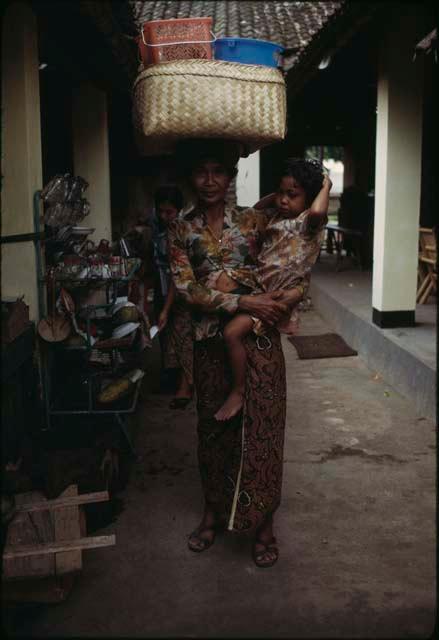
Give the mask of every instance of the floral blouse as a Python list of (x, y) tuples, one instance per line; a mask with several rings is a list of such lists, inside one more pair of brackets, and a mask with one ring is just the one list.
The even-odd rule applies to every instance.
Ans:
[(256, 259), (262, 244), (263, 235), (267, 222), (267, 215), (263, 212), (250, 208), (240, 210), (226, 206), (224, 219), (222, 238), (216, 238), (207, 224), (202, 210), (195, 208), (183, 217), (170, 225), (168, 234), (170, 267), (177, 291), (189, 304), (196, 307), (200, 312), (193, 315), (196, 341), (215, 336), (219, 330), (221, 321), (219, 312), (233, 314), (237, 311), (239, 295), (234, 293), (224, 293), (214, 288), (217, 280), (223, 271), (240, 285), (249, 287), (253, 290), (258, 289), (256, 278)]
[(264, 241), (257, 258), (257, 279), (264, 291), (273, 291), (281, 289), (291, 289), (299, 284), (306, 286), (310, 276), (310, 272), (319, 255), (325, 222), (311, 231), (307, 226), (309, 209), (307, 209), (294, 219), (286, 218), (272, 210), (265, 210), (269, 220), (264, 232)]

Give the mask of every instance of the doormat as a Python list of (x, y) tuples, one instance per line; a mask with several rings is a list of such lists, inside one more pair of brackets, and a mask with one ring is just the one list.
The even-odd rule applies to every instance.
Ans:
[(338, 334), (332, 333), (327, 334), (304, 336), (292, 336), (287, 339), (293, 344), (296, 349), (300, 359), (307, 359), (328, 358), (354, 356), (358, 353), (348, 346), (344, 340)]

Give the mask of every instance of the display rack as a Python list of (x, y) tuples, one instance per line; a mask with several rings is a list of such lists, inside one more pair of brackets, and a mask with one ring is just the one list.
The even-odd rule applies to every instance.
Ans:
[[(53, 430), (53, 421), (56, 417), (69, 416), (113, 417), (124, 437), (131, 453), (136, 455), (127, 426), (127, 417), (135, 412), (140, 392), (141, 379), (135, 383), (127, 396), (109, 405), (100, 405), (97, 400), (97, 390), (101, 388), (102, 380), (109, 381), (123, 377), (123, 367), (121, 354), (123, 347), (117, 346), (101, 350), (109, 355), (109, 365), (100, 365), (101, 369), (96, 371), (96, 365), (91, 364), (91, 357), (94, 347), (91, 329), (91, 322), (100, 323), (110, 322), (113, 310), (122, 287), (126, 287), (134, 277), (138, 267), (134, 266), (126, 276), (106, 278), (88, 277), (80, 280), (76, 278), (54, 275), (52, 281), (55, 290), (65, 288), (73, 297), (78, 290), (105, 289), (106, 304), (90, 304), (80, 309), (80, 314), (85, 320), (86, 341), (81, 345), (70, 346), (61, 342), (50, 343), (41, 341), (41, 356), (42, 382), (46, 419), (46, 430)], [(69, 384), (70, 391), (76, 386), (85, 390), (75, 398), (65, 397), (61, 392), (63, 375), (59, 368), (62, 360), (70, 365), (69, 370), (75, 372), (75, 364), (80, 363), (80, 374), (78, 369)], [(36, 247), (40, 253), (37, 260), (39, 288), (38, 287), (40, 316), (47, 306), (44, 299), (46, 295), (48, 278), (43, 272), (43, 256), (40, 242)], [(37, 192), (34, 203), (36, 209), (34, 218), (35, 232), (39, 238), (44, 238), (44, 234), (40, 230), (40, 209), (39, 192)]]

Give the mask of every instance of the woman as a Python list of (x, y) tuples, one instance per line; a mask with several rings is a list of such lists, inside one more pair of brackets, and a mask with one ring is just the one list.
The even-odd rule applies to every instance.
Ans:
[(287, 305), (277, 300), (281, 294), (277, 292), (248, 295), (255, 287), (254, 273), (256, 256), (267, 220), (264, 213), (251, 208), (239, 211), (226, 205), (225, 196), (231, 181), (236, 174), (237, 153), (235, 148), (219, 142), (191, 144), (185, 155), (187, 173), (197, 201), (195, 208), (169, 227), (170, 264), (176, 289), (194, 310), (193, 321), (195, 335), (194, 354), (194, 377), (197, 394), (198, 426), (198, 458), (205, 499), (204, 513), (200, 524), (190, 536), (188, 546), (193, 551), (202, 552), (213, 544), (217, 530), (226, 526), (233, 531), (254, 533), (252, 552), (257, 567), (270, 567), (277, 561), (279, 552), (273, 532), (273, 515), (280, 502), (286, 398), (284, 361), (278, 332), (273, 327), (267, 330), (268, 339), (259, 344), (254, 333), (245, 338), (248, 362), (243, 412), (227, 422), (217, 421), (214, 416), (225, 399), (230, 383), (230, 378), (221, 331), (228, 319), (238, 311), (246, 312), (272, 326), (287, 313)]
[(155, 304), (158, 315), (158, 328), (161, 333), (161, 340), (164, 369), (178, 369), (180, 373), (179, 384), (174, 398), (169, 406), (174, 409), (180, 408), (184, 409), (192, 399), (193, 379), (193, 338), (191, 318), (190, 312), (184, 302), (178, 299), (172, 280), (169, 266), (167, 242), (167, 229), (169, 224), (177, 218), (183, 206), (183, 197), (178, 187), (171, 185), (159, 187), (155, 194), (155, 205), (156, 217), (153, 235), (154, 257), (157, 269), (157, 282), (155, 288)]

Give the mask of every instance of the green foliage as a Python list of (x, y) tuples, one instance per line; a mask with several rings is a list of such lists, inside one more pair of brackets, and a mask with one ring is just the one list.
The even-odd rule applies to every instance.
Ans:
[(305, 155), (306, 158), (313, 158), (325, 160), (331, 159), (343, 162), (343, 147), (335, 146), (319, 146), (315, 145), (306, 148)]

